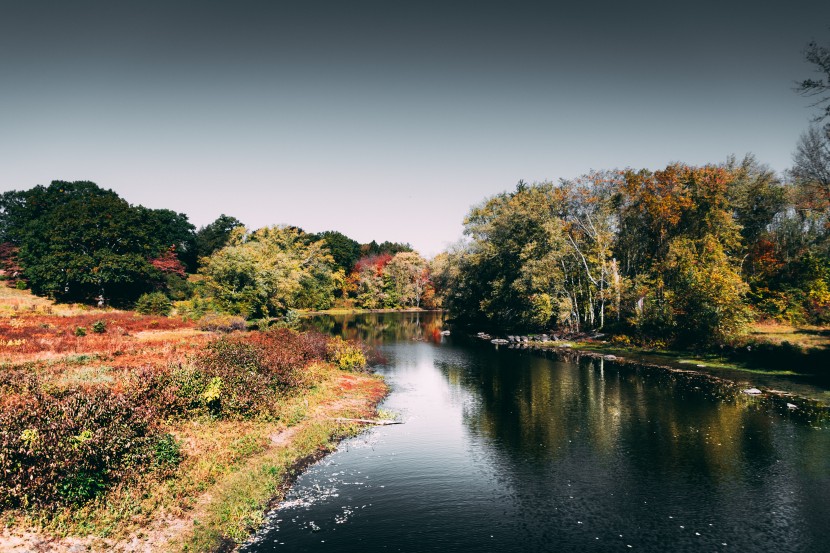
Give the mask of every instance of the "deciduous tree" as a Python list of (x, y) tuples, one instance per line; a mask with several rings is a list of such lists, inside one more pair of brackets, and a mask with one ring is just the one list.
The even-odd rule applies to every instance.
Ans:
[(251, 318), (275, 316), (285, 313), (288, 309), (307, 308), (324, 309), (330, 307), (333, 301), (333, 294), (342, 279), (342, 272), (332, 270), (333, 260), (327, 250), (323, 241), (309, 241), (304, 233), (295, 228), (274, 226), (250, 232), (242, 227), (234, 229), (226, 246), (205, 259), (199, 272), (205, 276), (204, 285), (208, 292), (224, 310)]

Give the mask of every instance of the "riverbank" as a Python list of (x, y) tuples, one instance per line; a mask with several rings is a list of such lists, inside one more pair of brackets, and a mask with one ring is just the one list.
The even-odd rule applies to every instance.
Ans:
[[(532, 341), (500, 345), (504, 347), (525, 348), (551, 352), (569, 356), (575, 355), (599, 358), (623, 364), (647, 367), (681, 373), (692, 373), (704, 375), (718, 381), (731, 384), (739, 391), (757, 389), (761, 392), (758, 396), (762, 399), (767, 398), (775, 402), (811, 411), (819, 410), (830, 413), (830, 389), (824, 384), (826, 375), (800, 372), (787, 366), (767, 367), (733, 360), (722, 354), (664, 350), (658, 351), (596, 339), (583, 338), (578, 340)], [(781, 345), (769, 344), (766, 349), (775, 351), (777, 355), (769, 355), (772, 362), (782, 357), (791, 359), (801, 351), (785, 343)]]
[[(311, 338), (297, 342), (300, 354), (288, 349), (274, 360), (291, 370), (277, 376), (290, 378), (291, 385), (270, 396), (259, 393), (271, 389), (263, 379), (234, 384), (233, 370), (219, 366), (217, 376), (207, 379), (200, 374), (215, 369), (206, 354), (231, 352), (237, 345), (248, 351), (268, 335), (234, 333), (226, 337), (196, 329), (191, 323), (165, 317), (148, 317), (129, 312), (54, 305), (20, 291), (4, 289), (0, 295), (0, 330), (4, 338), (0, 350), (0, 404), (15, 401), (48, 407), (54, 412), (86, 405), (92, 410), (89, 415), (69, 417), (68, 446), (56, 448), (36, 419), (47, 417), (34, 411), (32, 421), (17, 421), (19, 411), (5, 404), (3, 415), (24, 430), (1, 428), (3, 453), (21, 458), (17, 462), (30, 463), (37, 475), (56, 450), (84, 469), (72, 473), (62, 461), (54, 472), (37, 477), (57, 479), (54, 486), (55, 502), (26, 506), (25, 495), (3, 497), (0, 550), (13, 552), (148, 551), (212, 551), (244, 541), (260, 522), (270, 501), (281, 498), (299, 471), (312, 461), (334, 448), (339, 439), (360, 431), (362, 425), (341, 422), (343, 418), (372, 418), (387, 389), (380, 377), (341, 369), (337, 363), (313, 356), (328, 339)], [(97, 456), (92, 448), (114, 443), (129, 447), (131, 443), (148, 443), (149, 449), (127, 450), (115, 471), (124, 474), (117, 480), (102, 480), (103, 489), (78, 487), (78, 474), (89, 476)], [(106, 408), (119, 416), (129, 411), (136, 436), (113, 439), (113, 424), (98, 424), (96, 412)], [(89, 399), (100, 398), (107, 403), (96, 404)], [(290, 335), (277, 335), (280, 344)], [(17, 447), (22, 435), (26, 447)]]
[(438, 312), (442, 310), (431, 310), (419, 308), (384, 309), (343, 308), (334, 308), (330, 309), (317, 311), (311, 310), (297, 310), (300, 316), (335, 315), (353, 315), (379, 313), (407, 313), (430, 312)]
[[(830, 354), (827, 342), (814, 337), (808, 346), (783, 339), (766, 340), (766, 332), (757, 332), (749, 335), (738, 345), (723, 349), (722, 353), (648, 349), (604, 339), (581, 336), (575, 339), (564, 338), (554, 341), (530, 340), (526, 342), (508, 342), (500, 347), (528, 348), (563, 353), (572, 352), (588, 356), (599, 357), (621, 363), (648, 366), (676, 372), (705, 374), (719, 380), (732, 383), (741, 390), (756, 388), (766, 395), (811, 409), (830, 410), (830, 388), (825, 360)], [(486, 342), (496, 336), (485, 335)], [(788, 329), (787, 334), (798, 334)], [(812, 335), (821, 334), (813, 330)]]

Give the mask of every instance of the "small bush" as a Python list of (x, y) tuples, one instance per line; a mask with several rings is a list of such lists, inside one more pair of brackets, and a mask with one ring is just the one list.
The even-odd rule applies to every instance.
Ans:
[(106, 332), (106, 325), (105, 321), (100, 320), (95, 322), (91, 325), (91, 327), (92, 331), (97, 334), (102, 334)]
[(212, 414), (219, 414), (221, 411), (222, 387), (223, 382), (221, 377), (216, 376), (209, 381), (204, 391), (200, 395), (200, 397), (204, 403), (210, 410)]
[(200, 330), (208, 331), (229, 332), (246, 330), (247, 326), (245, 319), (239, 316), (208, 314), (198, 321), (197, 325)]
[(338, 366), (342, 370), (347, 370), (352, 371), (364, 368), (366, 364), (366, 358), (364, 353), (360, 347), (345, 341), (338, 337), (330, 341), (328, 347), (328, 358)]
[(618, 334), (611, 337), (610, 342), (615, 345), (624, 346), (626, 347), (631, 345), (632, 341), (630, 337), (624, 334)]
[(135, 310), (143, 314), (147, 315), (168, 316), (172, 309), (172, 304), (169, 298), (164, 294), (160, 292), (154, 292), (141, 295), (136, 302), (135, 306)]
[(74, 333), (75, 336), (80, 337), (86, 336), (87, 333), (85, 328), (80, 326), (79, 326), (75, 328)]
[(288, 309), (285, 313), (277, 322), (278, 326), (285, 328), (296, 329), (298, 328), (300, 320), (299, 312), (292, 309)]
[(105, 389), (81, 389), (50, 393), (34, 390), (28, 393), (5, 395), (0, 402), (0, 483), (0, 507), (25, 508), (64, 505), (80, 505), (96, 497), (110, 487), (149, 465), (150, 445), (156, 441), (149, 411), (133, 403), (128, 396)]
[(27, 282), (20, 280), (16, 282), (15, 287), (16, 289), (20, 290), (24, 290), (28, 288)]

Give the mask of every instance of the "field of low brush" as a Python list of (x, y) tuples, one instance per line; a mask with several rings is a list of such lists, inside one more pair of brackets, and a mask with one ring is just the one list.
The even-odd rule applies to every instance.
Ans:
[[(316, 333), (298, 333), (287, 329), (225, 333), (199, 331), (192, 322), (174, 318), (145, 316), (130, 312), (55, 305), (16, 289), (0, 293), (0, 511), (7, 527), (0, 541), (0, 549), (8, 548), (15, 531), (59, 545), (52, 537), (80, 536), (90, 548), (104, 550), (140, 535), (157, 542), (149, 547), (167, 549), (170, 543), (191, 544), (191, 549), (208, 549), (228, 535), (240, 540), (256, 521), (267, 498), (253, 488), (237, 499), (247, 506), (237, 521), (217, 515), (234, 493), (225, 480), (272, 466), (265, 492), (276, 496), (297, 458), (306, 457), (346, 430), (329, 421), (335, 416), (361, 416), (372, 410), (385, 391), (382, 382), (359, 372), (366, 362), (360, 347)], [(288, 428), (320, 428), (307, 436), (297, 431), (299, 444), (272, 439)], [(168, 533), (159, 531), (159, 520), (179, 519)]]

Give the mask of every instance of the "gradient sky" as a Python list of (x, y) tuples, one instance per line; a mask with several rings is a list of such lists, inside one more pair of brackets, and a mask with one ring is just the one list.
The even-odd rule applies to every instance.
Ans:
[(308, 231), (338, 230), (360, 241), (404, 241), (430, 256), (461, 237), (462, 219), (472, 205), (523, 180), (530, 182), (575, 177), (592, 169), (663, 167), (670, 162), (715, 163), (750, 152), (779, 172), (789, 167), (795, 142), (817, 112), (792, 90), (795, 80), (814, 76), (801, 51), (810, 39), (830, 44), (830, 1), (758, 2), (589, 2), (563, 7), (553, 2), (238, 1), (0, 1), (0, 191), (29, 188), (55, 180), (91, 180), (136, 204), (185, 212), (198, 227), (226, 212), (253, 228), (280, 223), (297, 225)]

